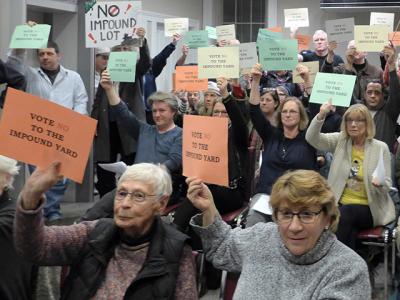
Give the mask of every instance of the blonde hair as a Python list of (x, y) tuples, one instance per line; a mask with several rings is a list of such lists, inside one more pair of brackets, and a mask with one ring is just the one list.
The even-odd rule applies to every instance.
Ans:
[(341, 126), (341, 130), (347, 139), (349, 137), (346, 126), (346, 119), (349, 115), (353, 113), (357, 113), (361, 115), (366, 121), (366, 128), (367, 134), (366, 138), (367, 140), (371, 140), (374, 138), (375, 134), (375, 124), (373, 120), (372, 116), (367, 107), (363, 104), (354, 104), (349, 107), (344, 114), (342, 119)]
[(276, 221), (276, 215), (280, 205), (283, 201), (289, 204), (304, 206), (320, 205), (325, 215), (330, 217), (331, 221), (329, 229), (334, 232), (336, 231), (340, 215), (337, 203), (333, 192), (325, 179), (317, 172), (310, 170), (297, 170), (295, 171), (288, 172), (278, 178), (272, 188), (270, 199), (270, 203), (273, 210), (273, 217)]
[(291, 101), (296, 103), (299, 109), (300, 117), (299, 125), (298, 126), (301, 131), (306, 129), (308, 127), (309, 119), (306, 111), (303, 105), (299, 99), (295, 97), (291, 96), (287, 96), (281, 103), (277, 111), (276, 117), (277, 119), (277, 127), (282, 128), (283, 128), (282, 119), (281, 114), (282, 116), (282, 110), (286, 103)]

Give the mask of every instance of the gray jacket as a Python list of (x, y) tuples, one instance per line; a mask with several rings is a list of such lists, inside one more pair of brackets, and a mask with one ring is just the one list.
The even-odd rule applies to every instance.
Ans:
[(367, 300), (371, 298), (371, 291), (367, 266), (360, 256), (337, 240), (334, 234), (329, 231), (324, 232), (313, 249), (304, 255), (296, 256), (290, 253), (284, 245), (279, 235), (278, 226), (274, 223), (259, 223), (249, 228), (243, 229), (238, 228), (232, 229), (218, 216), (213, 224), (205, 228), (201, 227), (202, 221), (202, 215), (198, 215), (192, 218), (191, 223), (197, 233), (200, 234), (207, 257), (213, 264), (217, 268), (241, 273), (233, 299), (254, 300), (261, 299), (285, 300), (289, 299), (304, 300), (330, 299), (345, 300)]

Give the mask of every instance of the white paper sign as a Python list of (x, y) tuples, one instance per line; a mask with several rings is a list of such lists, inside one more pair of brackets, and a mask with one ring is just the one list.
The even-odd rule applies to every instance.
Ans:
[(384, 164), (383, 154), (383, 150), (381, 149), (379, 158), (377, 166), (372, 175), (372, 177), (377, 179), (377, 180), (380, 185), (384, 185), (385, 183), (385, 176), (386, 176)]
[(284, 9), (285, 23), (285, 27), (308, 27), (309, 23), (308, 8), (296, 8), (294, 9)]
[(271, 215), (272, 215), (273, 212), (271, 207), (270, 204), (270, 196), (266, 194), (258, 194), (257, 197), (258, 195), (257, 199), (254, 199), (255, 203), (252, 205), (251, 209), (255, 210), (264, 214)]
[(245, 43), (239, 44), (239, 54), (240, 68), (242, 69), (246, 69), (251, 68), (258, 62), (257, 47), (255, 42), (251, 42), (253, 43)]
[(225, 40), (228, 41), (236, 39), (235, 25), (233, 24), (229, 25), (225, 25), (217, 26), (216, 29), (217, 37), (217, 41)]
[(384, 25), (388, 26), (390, 32), (391, 31), (392, 32), (393, 31), (394, 23), (394, 13), (387, 13), (371, 12), (370, 17), (370, 25)]
[(134, 31), (138, 25), (138, 18), (141, 11), (142, 3), (141, 1), (124, 1), (102, 2), (85, 3), (85, 34), (86, 48), (93, 48), (112, 47), (120, 44), (125, 39), (134, 36)]
[(103, 169), (114, 173), (118, 175), (119, 175), (123, 174), (126, 170), (127, 169), (127, 165), (122, 161), (118, 161), (120, 162), (110, 163), (99, 163), (99, 166)]
[(165, 35), (165, 36), (170, 37), (171, 37), (176, 33), (181, 35), (182, 34), (188, 31), (189, 27), (189, 22), (188, 18), (167, 18), (169, 19), (164, 19)]
[(343, 19), (329, 20), (325, 22), (325, 26), (326, 32), (328, 35), (328, 40), (331, 41), (335, 41), (339, 43), (343, 42), (347, 42), (354, 39), (354, 18), (347, 18)]

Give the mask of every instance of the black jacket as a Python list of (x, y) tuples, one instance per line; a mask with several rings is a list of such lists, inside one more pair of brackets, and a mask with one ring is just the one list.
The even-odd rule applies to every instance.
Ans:
[[(149, 248), (146, 260), (140, 271), (128, 288), (123, 299), (141, 299), (139, 300), (155, 299), (159, 300), (166, 299), (173, 299), (174, 295), (181, 257), (187, 236), (181, 233), (173, 227), (162, 222), (160, 218), (156, 218), (155, 222), (155, 230), (150, 242)], [(113, 219), (101, 219), (93, 230), (89, 235), (87, 243), (82, 252), (79, 260), (74, 263), (63, 287), (61, 299), (80, 300), (90, 299), (94, 296), (104, 279), (108, 263), (114, 253), (114, 249), (119, 242), (119, 236), (118, 229), (115, 225)]]
[[(11, 87), (16, 89), (25, 90), (26, 86), (26, 83), (24, 75), (23, 75), (18, 72), (13, 68), (4, 63), (1, 59), (0, 62), (0, 84), (4, 84), (3, 83), (7, 84), (7, 87)], [(4, 91), (3, 91), (0, 97), (0, 105), (1, 109), (3, 107), (6, 90)]]

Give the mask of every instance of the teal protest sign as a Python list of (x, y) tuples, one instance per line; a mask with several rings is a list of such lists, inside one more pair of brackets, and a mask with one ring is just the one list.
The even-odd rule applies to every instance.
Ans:
[(136, 65), (137, 57), (137, 52), (111, 52), (109, 57), (108, 66), (108, 70), (110, 74), (112, 81), (125, 82), (134, 82), (135, 80)]
[(205, 30), (201, 31), (190, 31), (186, 32), (183, 41), (190, 49), (194, 49), (202, 47), (207, 47), (209, 46), (208, 39), (208, 32)]
[(298, 46), (298, 41), (293, 39), (287, 40), (266, 40), (260, 41), (259, 45), (259, 60), (264, 69), (269, 71), (276, 70), (294, 70), (298, 62), (298, 56), (297, 52)]
[(14, 49), (35, 49), (46, 48), (47, 46), (51, 26), (46, 24), (38, 24), (33, 26), (25, 25), (17, 25), (12, 36), (9, 48)]
[(208, 33), (208, 37), (211, 39), (215, 39), (216, 41), (217, 37), (216, 27), (215, 29), (215, 27), (207, 26), (206, 25), (205, 29)]
[(330, 73), (322, 73), (318, 72), (316, 76), (310, 99), (310, 103), (318, 103), (322, 104), (328, 102), (329, 98), (332, 100), (332, 104), (337, 106), (348, 107), (350, 104), (354, 87), (356, 76), (350, 75), (346, 75)]
[(282, 32), (275, 32), (268, 30), (264, 28), (260, 28), (258, 32), (257, 40), (257, 44), (258, 46), (261, 41), (274, 40), (279, 39), (283, 39), (283, 37)]

